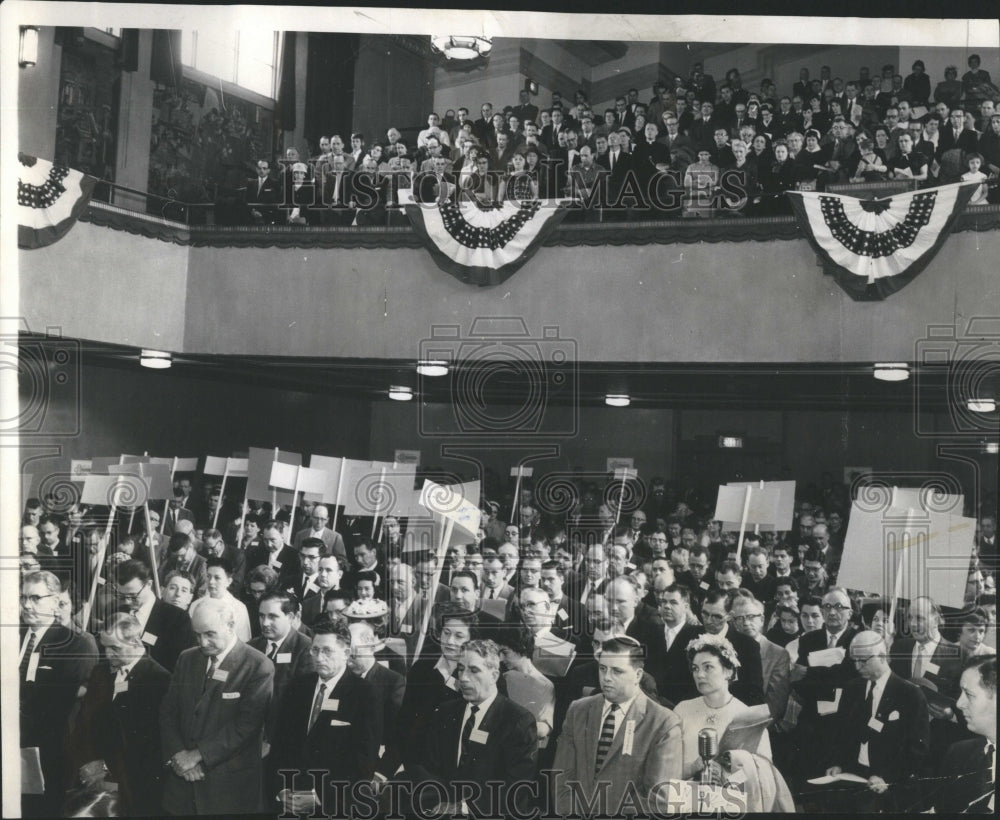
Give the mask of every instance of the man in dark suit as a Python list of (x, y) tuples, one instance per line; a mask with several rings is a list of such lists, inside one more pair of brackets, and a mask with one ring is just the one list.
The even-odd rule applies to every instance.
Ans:
[(529, 90), (523, 88), (519, 93), (519, 104), (513, 108), (512, 113), (521, 123), (536, 122), (538, 117), (539, 111), (538, 107), (531, 103)]
[(827, 740), (832, 742), (827, 775), (835, 775), (845, 771), (865, 777), (869, 786), (863, 791), (843, 793), (847, 799), (840, 809), (856, 812), (902, 812), (915, 809), (920, 799), (919, 786), (914, 781), (929, 748), (929, 722), (926, 700), (920, 688), (892, 672), (887, 658), (888, 652), (882, 636), (874, 632), (867, 631), (857, 634), (851, 642), (849, 655), (861, 675), (847, 683), (837, 711), (838, 731)]
[(656, 578), (653, 583), (653, 590), (656, 597), (659, 615), (663, 623), (665, 654), (657, 687), (660, 694), (674, 704), (697, 696), (686, 652), (687, 644), (702, 631), (700, 627), (690, 622), (690, 591), (683, 584), (669, 583), (669, 578), (665, 575)]
[(604, 642), (599, 655), (601, 692), (574, 702), (569, 708), (558, 743), (554, 766), (556, 816), (572, 817), (587, 813), (583, 805), (593, 805), (600, 816), (620, 816), (625, 803), (641, 815), (662, 807), (656, 796), (665, 798), (669, 790), (662, 788), (662, 783), (681, 778), (682, 745), (680, 720), (673, 712), (654, 702), (639, 690), (643, 667), (643, 649), (637, 642), (625, 636)]
[[(326, 814), (350, 815), (350, 799), (345, 806), (344, 784), (372, 781), (378, 752), (378, 719), (375, 696), (370, 684), (358, 677), (347, 668), (351, 645), (351, 634), (344, 626), (322, 623), (315, 628), (310, 652), (315, 671), (299, 676), (290, 684), (278, 722), (272, 749), (273, 764), (283, 772), (286, 810), (308, 814), (318, 807)], [(319, 782), (313, 771), (319, 769), (325, 773)]]
[(980, 520), (980, 532), (977, 544), (980, 567), (993, 573), (995, 578), (998, 568), (998, 540), (996, 528), (996, 515), (984, 515)]
[(605, 589), (605, 595), (613, 622), (612, 633), (618, 635), (624, 634), (637, 640), (643, 645), (646, 653), (644, 668), (656, 679), (663, 677), (665, 673), (663, 665), (666, 654), (663, 625), (654, 610), (640, 605), (640, 587), (634, 576), (622, 575), (609, 582)]
[(340, 583), (344, 573), (341, 563), (337, 556), (330, 554), (322, 554), (319, 559), (316, 577), (316, 582), (319, 592), (305, 599), (302, 605), (302, 622), (309, 626), (314, 625), (325, 613), (326, 604), (331, 593), (341, 591)]
[(278, 181), (270, 178), (270, 164), (268, 160), (262, 158), (256, 162), (256, 176), (246, 181), (244, 200), (253, 224), (275, 224), (278, 212), (276, 206), (280, 203), (281, 195), (281, 187)]
[(54, 816), (60, 814), (67, 784), (66, 733), (70, 714), (76, 702), (80, 687), (86, 683), (94, 658), (88, 655), (84, 643), (70, 630), (55, 621), (61, 585), (58, 578), (48, 571), (36, 571), (25, 576), (22, 581), (20, 606), (22, 629), (19, 662), (20, 747), (37, 749), (45, 785), (44, 795), (22, 795), (22, 811), (25, 816)]
[(148, 648), (150, 657), (169, 672), (174, 670), (179, 655), (183, 651), (194, 646), (196, 642), (190, 619), (185, 611), (157, 599), (153, 589), (149, 569), (139, 560), (128, 560), (117, 566), (115, 588), (117, 598), (121, 606), (137, 618), (142, 631), (142, 641)]
[(995, 801), (997, 721), (997, 660), (995, 654), (973, 657), (963, 673), (960, 682), (961, 694), (957, 705), (968, 727), (978, 737), (953, 744), (946, 753), (937, 774), (939, 778), (928, 793), (928, 801), (938, 814), (977, 813), (995, 814)]
[[(508, 789), (515, 783), (534, 780), (537, 755), (537, 733), (535, 719), (530, 712), (497, 692), (497, 683), (500, 672), (499, 649), (490, 640), (475, 640), (466, 643), (456, 670), (461, 698), (443, 704), (435, 711), (419, 760), (407, 776), (414, 784), (431, 780), (440, 784), (447, 794), (447, 801), (440, 801), (440, 790), (422, 789), (418, 795), (422, 814), (436, 808), (452, 815), (461, 813), (462, 803), (466, 802), (471, 813), (477, 816), (494, 816), (513, 813), (522, 814), (530, 808), (525, 790), (519, 789), (508, 796)], [(460, 782), (478, 786), (474, 793), (452, 788)]]
[(74, 764), (102, 773), (106, 765), (106, 776), (117, 784), (122, 811), (128, 815), (157, 815), (160, 811), (163, 765), (160, 753), (159, 711), (170, 681), (170, 673), (146, 654), (142, 627), (133, 614), (120, 612), (113, 614), (100, 637), (106, 659), (97, 664), (89, 679), (74, 734)]
[(282, 589), (293, 588), (301, 574), (301, 561), (297, 550), (285, 543), (279, 524), (275, 521), (271, 521), (264, 525), (261, 535), (262, 545), (248, 550), (246, 565), (248, 570), (260, 565), (268, 565), (278, 572), (278, 587)]
[(191, 618), (199, 645), (181, 654), (160, 711), (160, 726), (163, 757), (171, 771), (165, 775), (163, 810), (170, 814), (248, 814), (261, 811), (262, 745), (265, 721), (272, 692), (274, 667), (263, 654), (247, 646), (236, 637), (234, 612), (225, 599), (205, 599)]
[(161, 586), (165, 583), (166, 577), (174, 570), (180, 570), (189, 574), (195, 581), (194, 597), (198, 598), (206, 594), (206, 582), (207, 566), (205, 558), (197, 554), (194, 540), (189, 534), (181, 532), (175, 532), (169, 539), (166, 552), (166, 556), (158, 568)]
[(546, 592), (555, 609), (555, 616), (553, 622), (553, 627), (567, 631), (576, 638), (583, 632), (585, 624), (585, 615), (582, 606), (577, 599), (572, 599), (564, 593), (565, 573), (562, 565), (559, 561), (551, 560), (543, 563), (540, 574), (539, 585), (542, 590)]
[(403, 700), (405, 688), (405, 677), (392, 669), (382, 661), (378, 660), (374, 650), (378, 642), (372, 624), (362, 621), (356, 621), (349, 625), (351, 636), (351, 653), (348, 663), (349, 669), (360, 678), (371, 684), (376, 700), (376, 713), (378, 720), (378, 742), (380, 749), (388, 745), (388, 739), (395, 730), (397, 717)]
[(339, 556), (343, 562), (347, 562), (347, 554), (344, 543), (343, 536), (329, 527), (329, 511), (325, 505), (319, 504), (312, 508), (310, 515), (310, 526), (302, 529), (295, 533), (292, 544), (295, 548), (300, 549), (307, 539), (314, 538), (320, 539), (326, 547), (328, 551)]
[(408, 659), (412, 660), (421, 629), (425, 600), (416, 595), (414, 569), (408, 564), (391, 565), (388, 571), (389, 581), (389, 612), (388, 635), (401, 639), (406, 643)]
[(290, 682), (297, 676), (314, 670), (309, 650), (312, 640), (295, 628), (293, 621), (299, 612), (298, 602), (287, 591), (276, 590), (263, 594), (257, 605), (261, 634), (249, 642), (250, 647), (266, 655), (274, 665), (274, 676), (271, 701), (266, 728), (266, 737), (270, 740), (274, 735), (275, 722), (283, 704), (286, 690)]
[(163, 522), (163, 535), (168, 538), (176, 532), (177, 528), (177, 524), (181, 521), (189, 521), (193, 523), (194, 517), (192, 511), (186, 508), (185, 504), (187, 499), (182, 488), (178, 486), (175, 486), (173, 498), (169, 500), (165, 514), (166, 516)]
[(736, 678), (730, 683), (730, 690), (733, 695), (747, 705), (762, 704), (766, 702), (763, 690), (763, 674), (760, 647), (755, 640), (736, 631), (730, 622), (733, 595), (727, 591), (713, 589), (704, 598), (701, 608), (701, 618), (704, 632), (726, 638), (736, 651), (740, 664)]
[(289, 591), (293, 593), (300, 603), (320, 592), (316, 581), (320, 556), (328, 551), (321, 539), (311, 537), (306, 539), (298, 546), (302, 568), (298, 581)]
[(946, 750), (963, 732), (960, 725), (953, 722), (957, 712), (953, 703), (960, 696), (959, 683), (961, 675), (961, 654), (958, 646), (942, 637), (940, 630), (943, 620), (941, 610), (934, 601), (926, 597), (918, 597), (912, 600), (906, 614), (910, 636), (897, 638), (891, 645), (890, 662), (894, 672), (901, 677), (923, 687), (939, 696), (928, 695), (928, 709), (931, 720), (931, 754), (924, 771), (925, 776), (931, 774), (931, 760), (939, 760)]
[(850, 625), (852, 610), (850, 598), (846, 590), (836, 587), (829, 590), (822, 599), (821, 613), (825, 627), (804, 634), (799, 638), (793, 689), (802, 707), (795, 736), (801, 754), (799, 759), (800, 773), (808, 777), (816, 776), (825, 770), (826, 752), (830, 738), (837, 734), (840, 725), (837, 718), (837, 708), (847, 682), (858, 677), (858, 672), (847, 651), (858, 630)]

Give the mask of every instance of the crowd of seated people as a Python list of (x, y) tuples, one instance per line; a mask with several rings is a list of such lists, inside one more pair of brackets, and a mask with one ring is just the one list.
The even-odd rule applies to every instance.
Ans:
[(290, 148), (281, 164), (280, 179), (270, 178), (270, 164), (262, 159), (245, 192), (250, 217), (255, 223), (341, 226), (406, 224), (398, 208), (401, 199), (471, 201), (486, 209), (503, 203), (572, 198), (579, 204), (573, 219), (606, 221), (720, 214), (754, 216), (790, 213), (787, 190), (824, 190), (830, 186), (900, 180), (908, 189), (962, 181), (981, 181), (971, 204), (1000, 201), (996, 180), (1000, 174), (1000, 93), (974, 53), (968, 58), (969, 71), (960, 79), (953, 65), (934, 89), (920, 59), (905, 78), (887, 64), (875, 78), (863, 67), (856, 77), (833, 77), (826, 65), (815, 79), (805, 67), (791, 89), (779, 89), (766, 77), (756, 93), (743, 87), (740, 71), (732, 67), (719, 84), (696, 62), (686, 78), (678, 75), (672, 84), (655, 83), (647, 103), (633, 87), (603, 111), (594, 111), (583, 91), (576, 91), (572, 105), (554, 90), (550, 107), (540, 110), (523, 89), (517, 105), (481, 104), (478, 119), (465, 107), (427, 115), (427, 126), (409, 143), (395, 126), (373, 140), (361, 133), (319, 137), (317, 154), (306, 159)]
[[(30, 498), (20, 530), (21, 592), (20, 706), (22, 761), (38, 765), (45, 787), (24, 790), (24, 814), (45, 817), (105, 803), (122, 815), (249, 813), (267, 811), (344, 816), (381, 803), (384, 812), (458, 814), (462, 800), (488, 815), (580, 816), (599, 796), (611, 817), (628, 797), (650, 812), (678, 799), (680, 782), (738, 783), (757, 811), (993, 811), (990, 744), (996, 744), (996, 514), (980, 516), (963, 608), (947, 608), (925, 596), (894, 603), (838, 584), (851, 504), (848, 489), (831, 481), (800, 487), (792, 529), (739, 536), (711, 519), (712, 506), (699, 491), (654, 477), (636, 510), (613, 510), (598, 485), (577, 481), (572, 508), (549, 511), (528, 482), (515, 489), (487, 481), (478, 535), (452, 539), (439, 562), (437, 550), (413, 548), (411, 521), (347, 517), (322, 503), (291, 510), (224, 498), (210, 478), (196, 491), (191, 476), (177, 479), (172, 500), (149, 517), (122, 514), (108, 522), (107, 509)], [(709, 730), (724, 741), (725, 755), (701, 755), (698, 737)]]

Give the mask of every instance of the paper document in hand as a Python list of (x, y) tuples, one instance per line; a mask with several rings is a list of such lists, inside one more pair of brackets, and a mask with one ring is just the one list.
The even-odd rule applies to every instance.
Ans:
[(481, 603), (481, 610), (487, 614), (500, 620), (504, 620), (506, 612), (507, 600), (500, 598), (483, 599)]
[(817, 713), (821, 716), (826, 716), (838, 712), (839, 704), (843, 691), (840, 687), (835, 690), (835, 696), (833, 701), (821, 700), (817, 701)]
[(832, 647), (827, 649), (810, 652), (808, 656), (808, 665), (811, 667), (830, 667), (838, 665), (843, 662), (846, 655), (846, 649), (843, 647)]
[(829, 776), (829, 775), (811, 779), (806, 782), (815, 785), (825, 785), (840, 781), (843, 781), (868, 784), (868, 779), (851, 773), (843, 772), (836, 775)]
[(575, 647), (571, 642), (562, 640), (548, 633), (537, 638), (533, 662), (536, 668), (545, 675), (552, 677), (564, 677), (568, 671), (575, 657)]
[(719, 742), (719, 753), (739, 749), (755, 753), (759, 750), (765, 732), (772, 722), (767, 704), (749, 708), (736, 716), (727, 728)]

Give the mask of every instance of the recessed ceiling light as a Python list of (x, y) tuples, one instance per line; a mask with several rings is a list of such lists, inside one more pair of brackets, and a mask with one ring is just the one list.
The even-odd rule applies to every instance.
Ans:
[(142, 349), (140, 359), (140, 364), (144, 367), (155, 369), (165, 369), (170, 368), (172, 363), (171, 354), (167, 352), (147, 349)]
[(626, 394), (606, 394), (605, 401), (606, 405), (614, 407), (626, 407), (630, 405), (630, 397)]
[(439, 377), (447, 375), (449, 371), (448, 364), (445, 360), (420, 360), (417, 364), (417, 373), (424, 376), (433, 377)]
[(874, 377), (879, 380), (893, 382), (904, 381), (909, 378), (909, 366), (905, 363), (876, 363), (874, 366)]
[(996, 442), (987, 442), (984, 446), (984, 452), (987, 454), (994, 454), (992, 455), (1000, 454), (1000, 443)]
[(993, 413), (996, 409), (996, 401), (991, 398), (972, 398), (967, 401), (967, 407), (969, 411), (980, 413)]
[(406, 386), (390, 386), (388, 393), (389, 398), (398, 401), (410, 401), (413, 397), (413, 392), (411, 388)]

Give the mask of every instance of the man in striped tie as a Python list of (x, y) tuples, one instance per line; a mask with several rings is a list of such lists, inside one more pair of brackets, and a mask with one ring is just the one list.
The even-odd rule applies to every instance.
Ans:
[(601, 693), (575, 701), (570, 706), (564, 722), (554, 763), (556, 814), (560, 816), (618, 816), (627, 804), (634, 807), (637, 796), (640, 813), (663, 810), (669, 801), (670, 791), (663, 783), (681, 778), (682, 745), (680, 720), (673, 712), (649, 699), (640, 689), (645, 651), (641, 643), (627, 635), (604, 641), (598, 654)]

